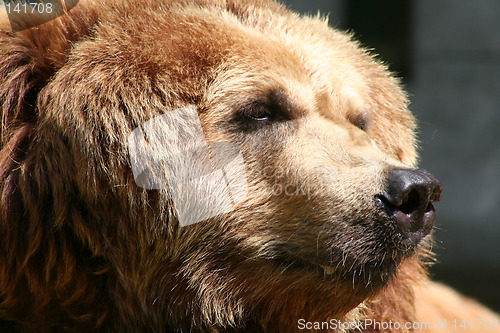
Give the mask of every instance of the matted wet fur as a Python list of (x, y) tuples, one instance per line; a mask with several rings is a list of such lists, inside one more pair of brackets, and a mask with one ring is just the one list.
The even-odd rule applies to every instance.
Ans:
[[(300, 318), (312, 323), (336, 319), (345, 322), (367, 319), (400, 323), (424, 321), (416, 315), (432, 307), (436, 300), (415, 310), (414, 286), (421, 284), (425, 294), (426, 275), (421, 258), (428, 256), (429, 239), (415, 247), (404, 240), (388, 218), (374, 203), (373, 196), (382, 191), (390, 168), (415, 166), (417, 160), (413, 118), (407, 108), (407, 100), (396, 78), (347, 35), (329, 28), (325, 19), (298, 16), (276, 3), (265, 1), (168, 1), (83, 1), (60, 18), (21, 32), (11, 33), (5, 16), (0, 20), (0, 96), (1, 120), (0, 187), (0, 329), (9, 332), (37, 332), (97, 330), (119, 332), (296, 332)], [(233, 211), (184, 228), (178, 225), (167, 190), (142, 190), (133, 180), (126, 137), (139, 125), (173, 109), (193, 104), (197, 107), (207, 140), (233, 142), (242, 150), (250, 189), (246, 200)], [(469, 308), (458, 297), (453, 306), (466, 318)], [(412, 329), (379, 329), (369, 325), (363, 331), (406, 332)], [(301, 191), (278, 191), (274, 189), (301, 189)]]

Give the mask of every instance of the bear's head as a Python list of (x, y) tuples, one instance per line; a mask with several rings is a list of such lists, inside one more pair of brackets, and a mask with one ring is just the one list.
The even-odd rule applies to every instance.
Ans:
[(434, 216), (431, 202), (439, 199), (440, 185), (430, 174), (416, 168), (415, 122), (407, 107), (408, 101), (397, 80), (376, 59), (348, 36), (330, 28), (325, 20), (298, 16), (277, 4), (265, 1), (109, 1), (101, 3), (83, 1), (59, 18), (33, 28), (12, 34), (4, 17), (0, 37), (0, 103), (2, 119), (0, 165), (0, 318), (28, 328), (84, 328), (109, 327), (116, 330), (224, 331), (242, 327), (255, 330), (294, 332), (298, 319), (315, 320), (358, 318), (383, 307), (404, 318), (412, 295), (406, 281), (424, 276), (419, 257), (425, 254)]

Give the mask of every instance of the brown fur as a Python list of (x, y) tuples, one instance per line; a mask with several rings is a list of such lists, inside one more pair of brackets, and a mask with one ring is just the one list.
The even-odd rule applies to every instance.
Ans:
[[(414, 121), (407, 109), (407, 99), (393, 76), (346, 35), (329, 28), (324, 20), (297, 16), (275, 3), (264, 1), (182, 1), (82, 1), (62, 17), (31, 29), (11, 34), (5, 17), (0, 18), (0, 84), (1, 129), (0, 176), (0, 328), (9, 331), (80, 331), (96, 329), (120, 332), (205, 331), (295, 332), (299, 317), (308, 321), (343, 320), (416, 321), (413, 287), (427, 279), (421, 258), (426, 256), (427, 241), (417, 250), (404, 244), (373, 204), (373, 196), (381, 191), (389, 168), (416, 165)], [(126, 141), (132, 130), (155, 116), (189, 104), (196, 104), (208, 141), (232, 141), (241, 147), (248, 173), (250, 191), (247, 200), (234, 211), (191, 226), (179, 227), (167, 192), (137, 188), (131, 173)], [(242, 109), (249, 100), (273, 99), (292, 121), (261, 128), (234, 120), (235, 110)], [(305, 184), (309, 194), (272, 194), (276, 184), (298, 188)], [(324, 274), (321, 264), (337, 269), (333, 275)], [(262, 170), (272, 171), (273, 178), (262, 174)]]

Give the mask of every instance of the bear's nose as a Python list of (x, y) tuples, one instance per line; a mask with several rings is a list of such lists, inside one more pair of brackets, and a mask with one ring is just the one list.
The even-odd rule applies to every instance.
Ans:
[(397, 223), (401, 231), (416, 244), (431, 231), (434, 224), (435, 216), (435, 211), (432, 203), (440, 200), (442, 189), (440, 182), (431, 174), (423, 169), (401, 169), (397, 168), (390, 171), (387, 180), (385, 190), (382, 194), (376, 196), (376, 201), (377, 205), (383, 207), (389, 216), (391, 216)]

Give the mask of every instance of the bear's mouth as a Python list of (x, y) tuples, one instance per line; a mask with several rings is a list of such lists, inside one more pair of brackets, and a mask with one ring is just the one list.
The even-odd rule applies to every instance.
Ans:
[(347, 281), (352, 285), (358, 285), (376, 287), (386, 284), (395, 274), (402, 261), (392, 258), (387, 258), (376, 263), (362, 263), (351, 260), (347, 260), (344, 262), (320, 263), (313, 260), (309, 260), (295, 256), (286, 255), (282, 257), (278, 260), (280, 268), (284, 270), (293, 271), (303, 273), (310, 273), (317, 276), (322, 281)]

